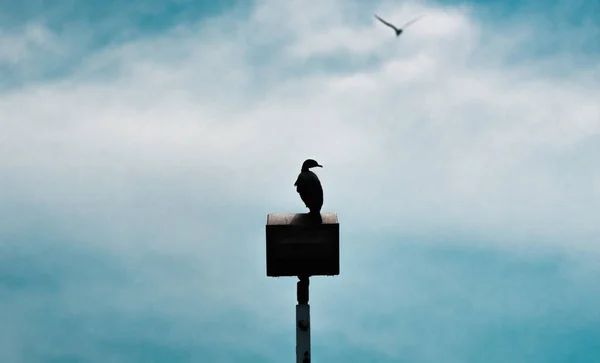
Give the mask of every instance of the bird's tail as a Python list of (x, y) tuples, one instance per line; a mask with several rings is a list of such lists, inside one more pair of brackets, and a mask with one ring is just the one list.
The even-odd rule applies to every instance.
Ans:
[(322, 217), (320, 211), (310, 210), (309, 213), (308, 213), (311, 220), (312, 221), (316, 224), (322, 224)]

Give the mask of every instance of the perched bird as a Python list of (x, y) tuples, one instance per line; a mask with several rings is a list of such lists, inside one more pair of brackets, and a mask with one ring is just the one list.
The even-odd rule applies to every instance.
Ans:
[(301, 171), (294, 185), (302, 200), (310, 212), (308, 213), (320, 216), (320, 211), (323, 204), (323, 190), (321, 184), (317, 175), (308, 169), (315, 167), (323, 167), (312, 159), (306, 159), (302, 166)]
[(376, 18), (381, 22), (386, 25), (392, 28), (395, 32), (397, 37), (399, 37), (406, 28), (420, 19), (422, 17), (418, 17), (413, 19), (405, 24), (400, 28), (398, 28), (392, 24), (384, 20), (375, 14), (374, 13), (375, 18)]

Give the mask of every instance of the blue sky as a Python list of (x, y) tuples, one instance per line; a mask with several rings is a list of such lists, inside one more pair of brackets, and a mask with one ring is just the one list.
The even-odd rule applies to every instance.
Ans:
[[(599, 217), (600, 201), (600, 52), (600, 6), (597, 1), (441, 2), (274, 1), (207, 3), (184, 1), (60, 2), (42, 7), (42, 1), (0, 2), (0, 304), (0, 362), (280, 362), (294, 359), (295, 279), (265, 277), (264, 225), (267, 213), (305, 211), (292, 185), (304, 159), (313, 157), (325, 166), (318, 172), (325, 190), (325, 211), (337, 211), (341, 225), (341, 276), (311, 280), (312, 351), (314, 362), (593, 362), (600, 357)], [(399, 24), (417, 14), (427, 15), (398, 39), (370, 16), (374, 12)]]

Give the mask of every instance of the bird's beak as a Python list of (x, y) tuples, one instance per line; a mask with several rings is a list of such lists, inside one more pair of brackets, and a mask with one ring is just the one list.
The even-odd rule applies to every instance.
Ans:
[(323, 166), (318, 164), (315, 166), (320, 167), (322, 168)]

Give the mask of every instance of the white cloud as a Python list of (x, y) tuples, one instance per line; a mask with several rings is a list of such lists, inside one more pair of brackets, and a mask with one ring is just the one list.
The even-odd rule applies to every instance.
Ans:
[[(66, 199), (83, 197), (72, 192), (124, 195), (135, 189), (133, 174), (151, 180), (159, 175), (179, 175), (177, 188), (200, 188), (197, 198), (210, 200), (212, 196), (265, 206), (270, 211), (302, 209), (290, 184), (303, 158), (315, 157), (326, 166), (321, 172), (326, 191), (326, 209), (338, 211), (349, 222), (362, 218), (375, 226), (405, 229), (452, 228), (551, 239), (597, 232), (595, 210), (599, 207), (597, 170), (571, 167), (573, 159), (595, 160), (599, 151), (589, 148), (579, 154), (576, 149), (598, 136), (600, 121), (597, 82), (574, 72), (572, 76), (538, 76), (535, 62), (499, 67), (497, 61), (512, 51), (506, 37), (481, 27), (467, 10), (407, 4), (398, 9), (388, 4), (376, 10), (394, 20), (416, 14), (427, 15), (398, 39), (371, 19), (358, 19), (355, 8), (333, 0), (301, 12), (294, 3), (262, 1), (247, 22), (242, 21), (234, 31), (227, 30), (229, 22), (212, 19), (204, 27), (174, 30), (171, 34), (114, 47), (91, 56), (79, 73), (64, 81), (23, 88), (1, 96), (3, 169), (19, 182), (14, 186), (24, 194), (41, 193), (58, 205)], [(301, 62), (334, 57), (341, 50), (349, 63), (376, 55), (377, 61), (330, 74), (303, 66)], [(260, 47), (275, 44), (285, 34), (285, 45), (261, 56), (259, 65), (247, 58)], [(31, 179), (44, 170), (44, 180)], [(286, 70), (300, 65), (301, 69), (287, 74)], [(480, 59), (476, 66), (469, 65), (473, 57)]]
[(28, 61), (35, 54), (43, 50), (48, 51), (57, 45), (57, 40), (52, 33), (42, 26), (37, 24), (29, 24), (18, 32), (9, 32), (0, 30), (0, 66), (5, 65), (15, 65), (21, 62)]

